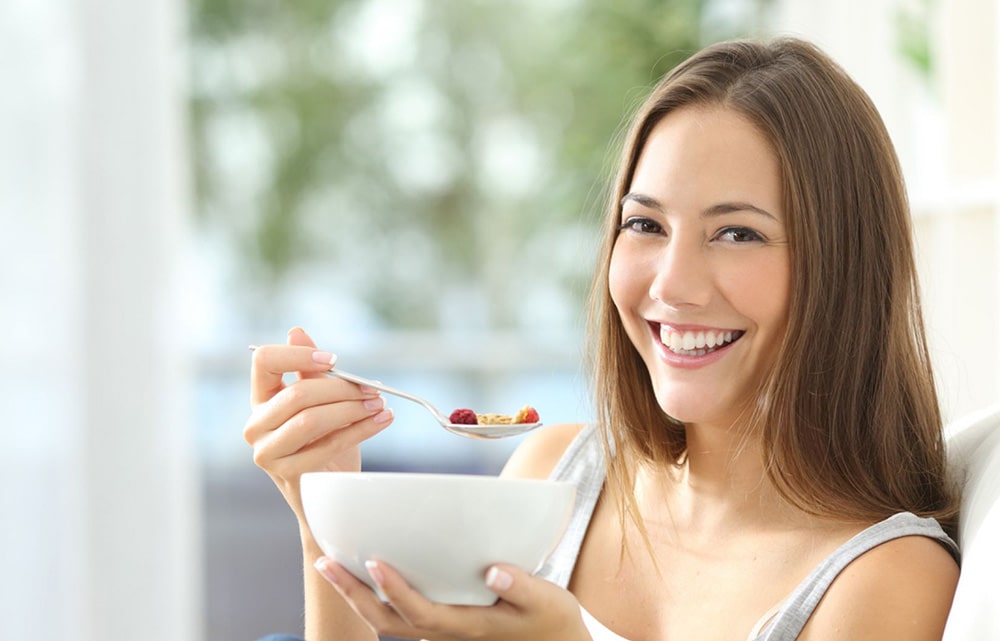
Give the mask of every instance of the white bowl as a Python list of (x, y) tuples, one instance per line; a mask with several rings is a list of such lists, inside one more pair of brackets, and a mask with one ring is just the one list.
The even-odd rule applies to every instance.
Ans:
[(531, 572), (536, 571), (558, 543), (568, 523), (575, 497), (575, 486), (570, 482), (501, 478), (488, 476), (365, 472), (354, 473), (316, 472), (301, 476), (301, 492), (306, 519), (314, 537), (323, 552), (375, 589), (363, 564), (368, 560), (383, 560), (398, 570), (411, 586), (431, 600), (449, 604), (490, 605), (498, 599), (484, 584), (485, 572), (492, 563), (510, 563)]

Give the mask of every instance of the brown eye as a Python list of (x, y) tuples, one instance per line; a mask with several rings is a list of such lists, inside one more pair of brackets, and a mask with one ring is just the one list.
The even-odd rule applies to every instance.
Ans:
[(657, 223), (649, 218), (637, 217), (633, 217), (628, 219), (618, 226), (617, 231), (630, 231), (642, 234), (659, 234), (663, 232), (663, 228)]
[(735, 243), (739, 243), (760, 242), (765, 240), (763, 236), (753, 229), (746, 227), (727, 227), (719, 232), (716, 236), (717, 239)]

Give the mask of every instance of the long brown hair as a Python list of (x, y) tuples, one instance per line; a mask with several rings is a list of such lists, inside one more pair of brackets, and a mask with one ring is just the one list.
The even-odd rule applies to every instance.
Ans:
[(619, 170), (607, 202), (602, 253), (592, 292), (592, 363), (596, 408), (609, 456), (608, 481), (623, 514), (629, 514), (643, 530), (633, 494), (636, 466), (645, 462), (678, 464), (685, 457), (685, 430), (658, 407), (644, 363), (628, 337), (609, 294), (608, 275), (623, 196), (627, 193), (640, 153), (653, 127), (669, 112), (691, 105), (712, 105), (735, 110), (767, 137), (779, 159), (792, 267), (792, 284), (787, 329), (773, 369), (761, 384), (754, 406), (747, 408), (748, 437), (761, 439), (768, 476), (785, 498), (807, 513), (842, 520), (873, 522), (903, 510), (937, 518), (951, 528), (957, 507), (948, 485), (941, 418), (922, 321), (907, 198), (898, 161), (885, 126), (868, 96), (837, 64), (811, 44), (789, 37), (766, 42), (738, 41), (712, 45), (683, 62), (659, 82), (634, 117), (623, 146)]

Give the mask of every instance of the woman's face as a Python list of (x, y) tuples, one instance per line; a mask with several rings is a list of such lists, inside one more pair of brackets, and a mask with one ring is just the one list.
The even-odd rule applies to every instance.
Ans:
[(747, 121), (733, 111), (720, 107), (685, 107), (666, 116), (654, 128), (641, 153), (629, 190), (622, 202), (620, 230), (613, 249), (609, 277), (610, 293), (629, 337), (647, 366), (659, 406), (670, 416), (685, 423), (733, 424), (773, 363), (786, 326), (790, 291), (790, 261), (778, 159), (769, 142)]

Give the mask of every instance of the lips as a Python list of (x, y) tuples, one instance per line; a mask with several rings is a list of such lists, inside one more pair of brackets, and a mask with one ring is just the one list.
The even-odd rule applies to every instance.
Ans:
[(658, 330), (660, 341), (668, 351), (679, 356), (695, 357), (708, 355), (726, 347), (738, 340), (746, 332), (738, 330), (716, 328), (680, 329), (666, 325), (660, 324)]

